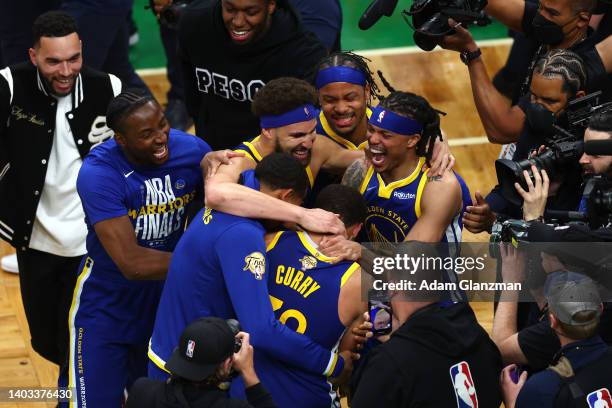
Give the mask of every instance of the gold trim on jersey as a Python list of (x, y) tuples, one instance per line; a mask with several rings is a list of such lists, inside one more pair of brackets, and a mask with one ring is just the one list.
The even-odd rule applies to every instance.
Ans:
[(389, 199), (394, 190), (408, 185), (414, 181), (418, 177), (425, 162), (425, 157), (420, 157), (417, 165), (413, 172), (407, 177), (403, 179), (397, 180), (386, 185), (379, 172), (377, 176), (379, 182), (378, 197)]
[(415, 212), (417, 219), (420, 218), (421, 214), (421, 204), (422, 194), (425, 186), (427, 182), (427, 174), (429, 170), (430, 169), (428, 169), (423, 172), (423, 175), (420, 181), (417, 189), (415, 207)]
[(332, 263), (335, 259), (326, 256), (317, 250), (311, 243), (309, 238), (305, 232), (301, 231), (296, 231), (297, 235), (300, 240), (305, 248), (316, 258), (321, 261), (328, 263)]
[(258, 162), (262, 160), (262, 156), (261, 155), (254, 146), (253, 143), (257, 141), (259, 139), (260, 135), (250, 141), (246, 141), (242, 143), (243, 145), (247, 146), (248, 150), (242, 149), (244, 148), (235, 149), (234, 151), (238, 152), (238, 151), (247, 153), (246, 154), (246, 156), (256, 162)]
[[(326, 118), (322, 110), (321, 109), (319, 116), (319, 120), (328, 137), (339, 144), (350, 150), (364, 150), (367, 146), (367, 140), (366, 140), (358, 145), (356, 145), (351, 141), (339, 135), (334, 131), (329, 123)], [(366, 115), (368, 119), (371, 117), (372, 112), (369, 106), (366, 109)]]
[(354, 262), (347, 270), (343, 275), (341, 279), (341, 282), (340, 287), (342, 288), (345, 284), (359, 267), (359, 263)]
[(266, 252), (272, 251), (271, 250), (275, 247), (284, 231), (281, 231), (277, 232), (266, 248)]
[(171, 372), (167, 369), (165, 367), (166, 362), (154, 352), (152, 348), (151, 341), (152, 339), (149, 340), (148, 350), (147, 354), (150, 360), (160, 369), (166, 372), (167, 373), (171, 374)]
[(305, 169), (309, 180), (310, 186), (310, 188), (313, 188), (314, 184), (314, 177), (312, 171), (312, 170), (310, 167), (310, 165), (307, 165)]
[(371, 166), (367, 169), (366, 175), (361, 185), (359, 190), (362, 195), (364, 194), (372, 176), (374, 173), (374, 168), (375, 167)]

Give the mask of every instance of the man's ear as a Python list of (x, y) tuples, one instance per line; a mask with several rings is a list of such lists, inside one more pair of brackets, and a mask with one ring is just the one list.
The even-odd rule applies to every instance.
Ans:
[(577, 27), (582, 28), (588, 25), (590, 21), (592, 13), (591, 13), (587, 11), (582, 11), (578, 13), (578, 18)]
[(421, 135), (417, 134), (416, 135), (410, 136), (410, 140), (408, 142), (408, 146), (409, 148), (413, 148), (418, 144), (421, 139)]
[(274, 129), (263, 128), (262, 127), (261, 132), (262, 137), (268, 140), (273, 140), (274, 136)]
[(578, 99), (585, 96), (586, 94), (586, 92), (582, 90), (581, 90), (577, 92), (575, 96), (575, 99)]
[(559, 322), (557, 318), (551, 313), (549, 313), (550, 326), (553, 330), (553, 331), (557, 332), (559, 327)]
[(126, 146), (126, 140), (124, 136), (119, 132), (115, 132), (114, 137), (116, 142), (119, 146), (124, 147)]
[(370, 101), (371, 93), (371, 88), (369, 84), (366, 84), (364, 88), (364, 90), (366, 102), (368, 102)]
[(267, 7), (267, 11), (269, 15), (273, 14), (276, 8), (276, 0), (269, 0), (268, 3)]
[(349, 240), (354, 240), (358, 235), (361, 229), (363, 224), (359, 223), (352, 226), (346, 228), (346, 232)]
[(28, 51), (30, 62), (35, 66), (37, 66), (36, 57), (36, 50), (33, 48), (29, 48)]

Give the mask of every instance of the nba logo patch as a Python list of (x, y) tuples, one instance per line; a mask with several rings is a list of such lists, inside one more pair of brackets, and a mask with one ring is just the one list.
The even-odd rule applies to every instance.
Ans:
[(478, 403), (477, 394), (474, 382), (470, 371), (469, 364), (464, 361), (450, 367), (450, 375), (456, 396), (457, 406), (459, 408), (478, 408)]
[(385, 112), (384, 110), (379, 113), (377, 121), (380, 123), (382, 123), (382, 121), (386, 113), (386, 110)]
[(612, 398), (610, 392), (607, 388), (603, 388), (592, 392), (588, 394), (586, 398), (589, 408), (601, 408), (608, 407), (612, 408)]
[(193, 355), (195, 347), (195, 343), (193, 340), (189, 340), (187, 346), (186, 352), (186, 356), (190, 358), (193, 358)]

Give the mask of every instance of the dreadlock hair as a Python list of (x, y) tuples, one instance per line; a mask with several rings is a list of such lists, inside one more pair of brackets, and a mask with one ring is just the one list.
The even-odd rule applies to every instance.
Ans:
[(410, 92), (396, 91), (389, 83), (383, 75), (381, 71), (377, 72), (383, 84), (390, 92), (388, 96), (381, 98), (380, 106), (393, 112), (400, 115), (406, 116), (418, 122), (423, 126), (423, 130), (420, 141), (417, 145), (417, 155), (425, 157), (428, 163), (433, 153), (433, 148), (437, 138), (442, 139), (442, 133), (440, 127), (440, 114), (445, 115), (447, 114), (433, 108), (425, 98)]
[(583, 61), (576, 53), (568, 50), (555, 49), (550, 51), (538, 61), (534, 69), (534, 73), (537, 73), (547, 78), (556, 77), (561, 77), (563, 81), (563, 85), (562, 90), (572, 99), (578, 91), (585, 89), (587, 77)]
[(115, 133), (124, 131), (124, 120), (132, 113), (147, 103), (152, 101), (158, 103), (152, 95), (140, 89), (133, 88), (122, 92), (113, 99), (112, 99), (107, 108), (106, 117), (107, 126), (115, 132)]
[(317, 91), (312, 85), (305, 81), (300, 79), (289, 77), (281, 77), (270, 81), (263, 87), (256, 94), (251, 105), (251, 109), (254, 115), (258, 117), (266, 115), (279, 115), (290, 111), (302, 105), (308, 104), (317, 105)]
[(373, 77), (373, 73), (367, 63), (372, 61), (367, 58), (349, 51), (345, 51), (343, 52), (335, 52), (322, 59), (318, 64), (315, 71), (313, 82), (320, 71), (327, 68), (339, 66), (344, 66), (357, 69), (363, 73), (366, 79), (366, 85), (369, 85), (370, 89), (370, 99), (373, 97), (380, 100), (380, 91)]
[(32, 29), (34, 44), (36, 46), (38, 45), (41, 37), (63, 37), (77, 32), (77, 25), (74, 18), (68, 13), (61, 11), (50, 11), (44, 13), (37, 17), (33, 24)]

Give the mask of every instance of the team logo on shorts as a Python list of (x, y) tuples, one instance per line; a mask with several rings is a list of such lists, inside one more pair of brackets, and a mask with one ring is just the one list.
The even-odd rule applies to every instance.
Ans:
[(257, 280), (262, 280), (265, 272), (265, 258), (263, 254), (259, 252), (253, 252), (245, 258), (245, 265), (243, 271), (249, 270), (254, 275)]
[(469, 364), (464, 361), (450, 367), (450, 374), (456, 396), (457, 406), (459, 408), (478, 408), (478, 403), (477, 394), (474, 382), (470, 371)]
[(302, 265), (302, 270), (307, 270), (315, 268), (317, 265), (317, 260), (313, 256), (307, 255), (300, 259), (299, 260), (299, 261)]
[(612, 397), (609, 390), (606, 388), (602, 388), (592, 392), (588, 394), (586, 398), (589, 408), (612, 408)]
[(378, 120), (377, 118), (378, 123), (382, 123), (383, 120), (386, 113), (387, 112), (383, 110), (383, 111), (380, 112), (378, 116)]
[(195, 343), (193, 340), (189, 340), (187, 344), (186, 353), (185, 353), (187, 357), (192, 358), (193, 358), (193, 355), (195, 347)]
[(177, 189), (181, 189), (185, 188), (186, 184), (185, 180), (181, 179), (178, 179), (175, 183), (175, 188)]

